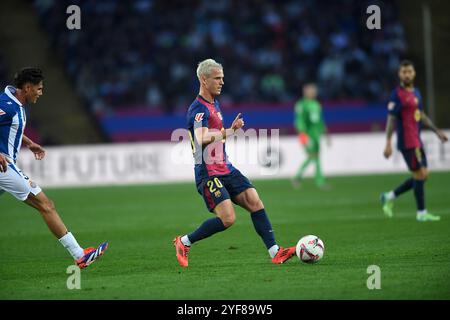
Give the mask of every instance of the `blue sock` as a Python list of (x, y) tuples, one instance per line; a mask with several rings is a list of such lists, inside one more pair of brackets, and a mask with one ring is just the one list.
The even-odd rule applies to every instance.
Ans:
[(203, 239), (211, 236), (216, 233), (223, 231), (226, 229), (222, 222), (220, 218), (216, 217), (215, 218), (211, 218), (205, 221), (193, 232), (187, 235), (192, 245), (193, 243)]
[(425, 180), (414, 180), (414, 192), (418, 211), (421, 211), (425, 209), (424, 190), (424, 186)]
[(396, 197), (402, 194), (403, 193), (408, 191), (413, 188), (414, 180), (413, 178), (410, 178), (406, 180), (394, 190), (394, 193)]
[(264, 209), (260, 210), (250, 214), (256, 231), (260, 237), (261, 237), (265, 244), (268, 249), (275, 245), (276, 245), (275, 236), (270, 222)]

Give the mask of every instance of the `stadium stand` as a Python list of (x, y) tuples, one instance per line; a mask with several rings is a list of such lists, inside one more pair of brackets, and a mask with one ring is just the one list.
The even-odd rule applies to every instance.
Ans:
[[(358, 21), (355, 16), (365, 17), (369, 2), (356, 0), (340, 1), (287, 0), (282, 2), (225, 0), (165, 1), (148, 0), (126, 1), (105, 0), (101, 1), (35, 0), (34, 5), (40, 16), (41, 25), (51, 37), (51, 45), (62, 57), (78, 93), (84, 98), (112, 141), (132, 141), (169, 139), (171, 130), (184, 126), (184, 112), (195, 96), (198, 86), (195, 74), (196, 63), (210, 56), (223, 64), (225, 71), (225, 88), (221, 100), (225, 117), (232, 117), (238, 110), (245, 115), (252, 127), (280, 128), (282, 133), (293, 133), (293, 103), (300, 93), (301, 84), (307, 81), (316, 81), (319, 85), (326, 118), (333, 132), (377, 130), (384, 125), (384, 103), (395, 81), (396, 67), (407, 48), (403, 27), (399, 21), (396, 6), (389, 1), (376, 1), (383, 9), (383, 29), (368, 33), (364, 20)], [(78, 4), (82, 10), (82, 30), (67, 32), (65, 9), (70, 4)]]
[[(55, 51), (50, 47), (47, 33), (40, 28), (38, 15), (33, 7), (33, 2), (26, 0), (5, 0), (1, 2), (7, 10), (0, 10), (0, 40), (3, 45), (0, 51), (8, 68), (6, 76), (2, 85), (11, 84), (15, 72), (25, 67), (33, 66), (42, 68), (45, 76), (44, 87), (44, 94), (39, 100), (38, 104), (34, 106), (27, 106), (27, 131), (33, 127), (40, 137), (35, 141), (45, 145), (96, 143), (106, 141), (97, 125), (98, 121), (84, 105), (81, 98), (74, 90), (71, 79), (67, 75), (64, 67)], [(61, 15), (66, 16), (65, 10)]]

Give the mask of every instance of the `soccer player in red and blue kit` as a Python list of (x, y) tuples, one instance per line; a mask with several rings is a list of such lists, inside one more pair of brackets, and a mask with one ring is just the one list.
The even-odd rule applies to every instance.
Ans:
[(190, 106), (187, 115), (187, 121), (195, 162), (195, 177), (197, 189), (202, 196), (209, 211), (217, 216), (204, 221), (195, 231), (183, 236), (178, 236), (173, 240), (176, 251), (177, 260), (182, 267), (188, 267), (188, 254), (192, 244), (229, 228), (235, 221), (234, 203), (244, 208), (249, 212), (256, 231), (262, 239), (274, 264), (280, 264), (292, 257), (295, 253), (295, 247), (283, 248), (277, 245), (274, 234), (263, 204), (255, 188), (247, 178), (229, 162), (225, 149), (225, 140), (245, 125), (240, 113), (235, 119), (230, 128), (224, 129), (222, 116), (219, 104), (215, 97), (219, 95), (224, 84), (224, 75), (222, 66), (211, 58), (198, 63), (197, 74), (200, 84), (200, 93)]
[(402, 154), (410, 171), (412, 172), (412, 177), (406, 180), (393, 191), (382, 193), (381, 198), (384, 214), (389, 217), (393, 217), (393, 200), (407, 191), (413, 189), (417, 207), (417, 221), (439, 221), (440, 217), (427, 212), (425, 205), (424, 189), (424, 185), (428, 175), (426, 154), (420, 137), (421, 125), (423, 124), (430, 128), (438, 137), (443, 143), (448, 140), (447, 136), (439, 129), (438, 129), (423, 111), (422, 97), (418, 89), (414, 87), (415, 69), (413, 64), (410, 60), (405, 60), (400, 63), (399, 72), (400, 85), (392, 93), (388, 105), (388, 116), (386, 129), (387, 141), (384, 152), (384, 157), (389, 158), (392, 153), (391, 139), (394, 129), (395, 123), (397, 130), (397, 148)]

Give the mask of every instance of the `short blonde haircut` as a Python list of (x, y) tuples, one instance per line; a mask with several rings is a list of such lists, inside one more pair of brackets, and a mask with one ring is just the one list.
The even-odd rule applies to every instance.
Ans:
[(202, 61), (198, 64), (197, 71), (197, 76), (200, 80), (201, 75), (204, 75), (209, 76), (214, 68), (218, 68), (223, 70), (223, 68), (221, 64), (212, 59), (207, 59)]

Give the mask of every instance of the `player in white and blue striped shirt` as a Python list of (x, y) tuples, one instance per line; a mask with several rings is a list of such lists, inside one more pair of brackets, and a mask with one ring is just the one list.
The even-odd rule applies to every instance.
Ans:
[(24, 135), (26, 120), (25, 104), (35, 103), (43, 93), (43, 75), (41, 70), (36, 68), (23, 68), (14, 78), (14, 86), (6, 86), (4, 93), (0, 94), (0, 195), (6, 191), (19, 200), (38, 210), (51, 231), (69, 252), (75, 260), (77, 265), (82, 269), (97, 259), (108, 248), (108, 243), (104, 242), (97, 248), (90, 247), (85, 249), (81, 248), (72, 234), (68, 231), (57, 212), (53, 203), (44, 193), (39, 186), (30, 180), (16, 165), (18, 155), (22, 143), (34, 153), (36, 161), (45, 158), (45, 150), (39, 145)]

